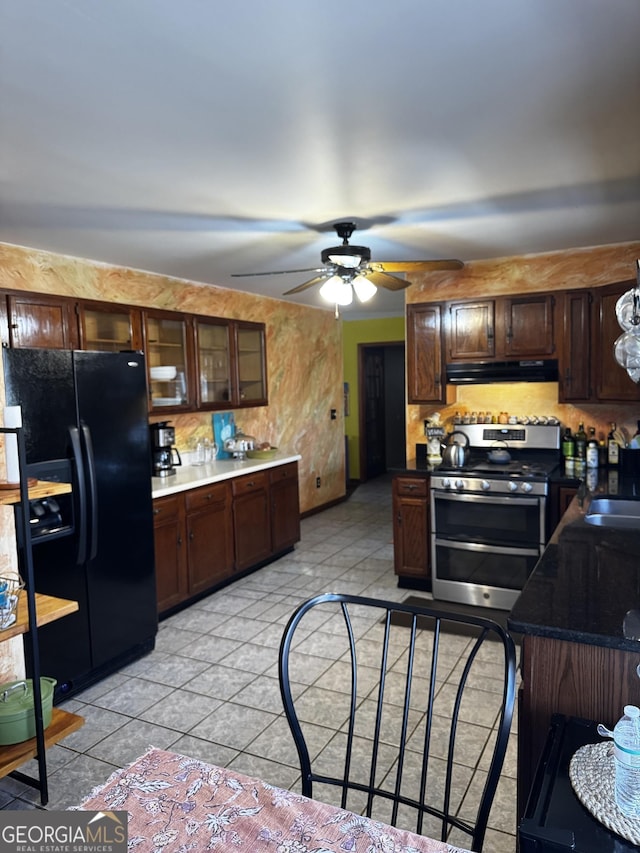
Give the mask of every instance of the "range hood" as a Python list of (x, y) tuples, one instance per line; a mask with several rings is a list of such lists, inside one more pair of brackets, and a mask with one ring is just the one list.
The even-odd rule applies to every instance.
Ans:
[(452, 384), (480, 384), (526, 382), (549, 382), (558, 381), (558, 359), (536, 359), (493, 362), (471, 362), (467, 363), (457, 362), (446, 365), (446, 382)]

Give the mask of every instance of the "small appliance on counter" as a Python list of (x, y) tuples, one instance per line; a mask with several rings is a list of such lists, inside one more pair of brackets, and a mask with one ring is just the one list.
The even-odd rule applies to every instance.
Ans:
[(182, 464), (179, 452), (175, 444), (175, 428), (169, 425), (170, 421), (161, 421), (150, 425), (152, 463), (154, 476), (163, 477), (175, 474), (175, 468)]

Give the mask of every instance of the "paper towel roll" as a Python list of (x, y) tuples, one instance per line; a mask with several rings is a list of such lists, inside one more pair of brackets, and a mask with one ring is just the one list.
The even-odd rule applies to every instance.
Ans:
[[(10, 483), (19, 483), (20, 479), (19, 459), (18, 455), (17, 438), (15, 434), (5, 434), (5, 441), (6, 465), (6, 480)], [(4, 418), (4, 426), (14, 428), (22, 426), (22, 415), (20, 406), (8, 406), (4, 408), (3, 416)]]

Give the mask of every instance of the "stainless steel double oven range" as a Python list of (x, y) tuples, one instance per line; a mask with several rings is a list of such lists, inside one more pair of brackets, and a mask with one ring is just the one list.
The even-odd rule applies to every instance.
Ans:
[[(559, 462), (560, 426), (522, 424), (512, 426), (490, 425), (475, 425), (455, 427), (467, 435), (471, 450), (469, 460), (461, 469), (438, 468), (430, 480), (432, 584), (433, 598), (501, 609), (510, 610), (545, 547), (547, 536), (547, 503), (550, 475)], [(497, 442), (506, 442), (511, 461), (499, 465), (488, 460), (489, 451), (505, 447)]]

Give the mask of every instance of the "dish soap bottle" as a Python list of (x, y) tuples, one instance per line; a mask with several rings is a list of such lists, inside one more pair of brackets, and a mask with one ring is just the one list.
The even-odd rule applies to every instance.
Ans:
[(626, 816), (636, 818), (640, 817), (640, 708), (628, 704), (624, 709), (624, 716), (619, 720), (614, 729), (615, 799), (619, 808)]
[(599, 464), (599, 460), (598, 443), (595, 434), (595, 427), (589, 427), (589, 437), (586, 450), (586, 468), (597, 469)]

